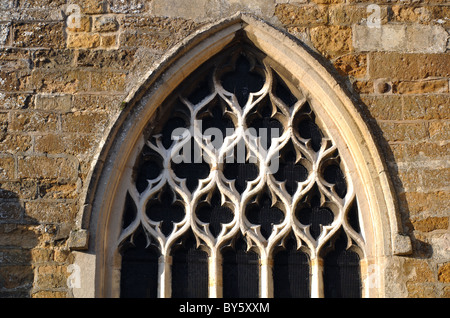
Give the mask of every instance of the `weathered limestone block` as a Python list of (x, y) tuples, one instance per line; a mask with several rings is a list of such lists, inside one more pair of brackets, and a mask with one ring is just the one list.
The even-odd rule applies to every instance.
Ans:
[(280, 21), (283, 25), (288, 26), (314, 26), (323, 25), (328, 22), (328, 14), (325, 7), (313, 6), (314, 5), (299, 6), (292, 4), (280, 4), (275, 7), (275, 15)]
[(416, 24), (412, 25), (398, 24), (383, 24), (379, 27), (370, 27), (364, 24), (355, 24), (353, 27), (353, 42), (354, 46), (357, 51), (392, 51), (418, 53), (440, 53), (446, 51), (448, 35), (444, 28), (438, 25), (422, 25)]
[(322, 53), (325, 57), (329, 58), (336, 57), (346, 54), (352, 51), (352, 35), (350, 27), (338, 26), (319, 26), (317, 27), (311, 28), (310, 33), (312, 42), (317, 50)]
[(118, 22), (114, 16), (107, 16), (101, 15), (103, 16), (98, 16), (94, 18), (92, 31), (95, 32), (114, 32), (118, 30), (119, 26)]

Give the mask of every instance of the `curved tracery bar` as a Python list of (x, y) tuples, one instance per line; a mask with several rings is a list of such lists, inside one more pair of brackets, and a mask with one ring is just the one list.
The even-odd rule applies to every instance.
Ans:
[[(168, 282), (183, 282), (182, 273), (199, 276), (191, 284), (204, 283), (207, 274), (208, 295), (212, 297), (231, 295), (238, 282), (224, 281), (225, 277), (239, 279), (247, 271), (259, 271), (251, 286), (236, 287), (241, 295), (254, 295), (254, 282), (259, 282), (259, 296), (322, 296), (337, 295), (338, 281), (324, 286), (322, 272), (326, 273), (326, 285), (342, 259), (350, 259), (349, 269), (355, 268), (355, 259), (364, 255), (364, 241), (359, 231), (357, 199), (350, 179), (331, 136), (323, 129), (311, 102), (302, 93), (300, 87), (295, 87), (280, 75), (260, 51), (244, 45), (234, 47), (212, 59), (188, 78), (160, 108), (146, 144), (135, 166), (135, 182), (128, 190), (123, 230), (118, 242), (122, 252), (123, 272), (129, 274), (128, 264), (135, 264), (139, 256), (129, 250), (135, 248), (146, 250), (140, 245), (135, 247), (133, 238), (137, 232), (148, 241), (146, 246), (159, 251), (158, 297), (180, 296), (181, 290), (174, 291)], [(352, 296), (358, 296), (359, 269), (351, 280)], [(280, 283), (290, 278), (300, 286), (284, 289)], [(190, 267), (207, 262), (208, 266), (196, 271)], [(244, 272), (227, 273), (233, 268)], [(190, 291), (186, 291), (186, 296), (196, 296)]]

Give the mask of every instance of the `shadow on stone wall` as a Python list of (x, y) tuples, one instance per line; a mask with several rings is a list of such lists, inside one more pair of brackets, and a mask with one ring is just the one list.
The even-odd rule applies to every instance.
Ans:
[(34, 229), (37, 223), (33, 219), (26, 217), (22, 202), (19, 199), (18, 195), (14, 192), (0, 188), (0, 298), (27, 298), (31, 296), (31, 291), (33, 287), (34, 277), (34, 270), (32, 252), (33, 248), (38, 244), (38, 239)]
[(326, 58), (316, 51), (312, 49), (307, 45), (294, 37), (289, 36), (313, 56), (321, 65), (325, 67), (336, 80), (351, 99), (357, 107), (357, 109), (366, 123), (374, 139), (379, 152), (383, 158), (391, 180), (396, 198), (399, 214), (399, 222), (401, 223), (403, 232), (402, 234), (407, 235), (411, 238), (413, 250), (411, 257), (424, 258), (432, 258), (433, 250), (431, 245), (417, 238), (414, 233), (414, 227), (411, 221), (411, 215), (407, 200), (405, 198), (405, 188), (401, 179), (397, 161), (396, 160), (391, 146), (384, 136), (383, 131), (369, 110), (369, 106), (363, 101), (358, 91), (354, 88), (349, 76), (347, 76), (339, 72), (330, 60)]
[(390, 180), (394, 190), (395, 198), (398, 209), (399, 222), (402, 227), (402, 235), (407, 235), (411, 238), (413, 251), (411, 257), (426, 258), (431, 258), (433, 253), (431, 245), (417, 238), (414, 234), (414, 227), (411, 221), (411, 217), (410, 208), (405, 197), (406, 190), (400, 176), (399, 167), (392, 148), (388, 141), (384, 136), (384, 133), (377, 121), (372, 115), (369, 110), (369, 106), (362, 99), (359, 93), (354, 89), (349, 77), (339, 74), (331, 62), (321, 57), (316, 53), (316, 58), (321, 59), (321, 63), (327, 67), (335, 77), (353, 101), (358, 106), (357, 109), (366, 123), (375, 141), (378, 151), (384, 160), (385, 166), (389, 172)]

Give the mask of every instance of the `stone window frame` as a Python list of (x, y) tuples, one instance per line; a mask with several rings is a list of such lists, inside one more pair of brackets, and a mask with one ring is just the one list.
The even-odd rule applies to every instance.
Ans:
[[(412, 253), (410, 238), (402, 234), (395, 194), (391, 186), (387, 168), (374, 139), (358, 108), (345, 90), (326, 68), (314, 56), (311, 51), (296, 39), (249, 15), (240, 13), (232, 17), (225, 19), (200, 29), (173, 48), (148, 72), (129, 94), (123, 103), (123, 110), (118, 116), (107, 137), (103, 140), (89, 175), (89, 183), (85, 186), (82, 201), (82, 207), (77, 217), (77, 229), (72, 232), (69, 243), (75, 254), (75, 264), (79, 266), (81, 278), (80, 288), (72, 288), (74, 297), (118, 297), (120, 292), (120, 256), (117, 250), (116, 241), (120, 234), (126, 187), (124, 180), (130, 180), (135, 161), (145, 143), (144, 132), (147, 125), (160, 105), (191, 73), (211, 57), (220, 52), (233, 41), (237, 33), (244, 32), (253, 45), (277, 63), (291, 82), (301, 87), (313, 104), (329, 136), (338, 136), (335, 140), (336, 145), (352, 179), (359, 206), (362, 213), (360, 221), (365, 237), (365, 257), (361, 262), (362, 297), (385, 297), (389, 283), (385, 278), (387, 274), (385, 270), (394, 256)], [(312, 295), (319, 298), (320, 291)]]

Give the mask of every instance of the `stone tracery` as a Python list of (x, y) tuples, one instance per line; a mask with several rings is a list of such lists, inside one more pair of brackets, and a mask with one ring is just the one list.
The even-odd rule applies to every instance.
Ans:
[[(353, 224), (358, 223), (357, 217), (349, 218), (349, 212), (356, 204), (357, 198), (333, 140), (324, 133), (309, 102), (298, 89), (295, 93), (258, 50), (244, 46), (231, 49), (208, 62), (210, 66), (194, 83), (184, 83), (178, 93), (170, 99), (161, 111), (136, 167), (135, 183), (128, 186), (128, 193), (136, 211), (134, 219), (123, 228), (117, 246), (130, 242), (139, 228), (144, 230), (148, 244), (158, 247), (163, 270), (159, 270), (159, 282), (166, 281), (170, 274), (172, 249), (191, 231), (196, 241), (196, 246), (208, 253), (209, 297), (223, 296), (222, 283), (222, 254), (234, 246), (237, 237), (241, 237), (247, 247), (258, 255), (260, 265), (259, 282), (259, 296), (274, 296), (272, 276), (273, 258), (276, 251), (285, 249), (285, 242), (295, 238), (296, 250), (302, 250), (310, 261), (311, 283), (310, 296), (323, 296), (322, 266), (321, 259), (325, 257), (328, 250), (332, 251), (336, 235), (345, 235), (348, 249), (358, 257), (364, 257), (364, 240)], [(159, 297), (167, 297), (171, 295), (169, 286), (159, 283)], [(171, 138), (174, 130), (185, 127), (191, 133)], [(208, 128), (217, 128), (222, 134), (222, 140), (216, 140), (218, 134), (208, 134)], [(181, 155), (185, 162), (179, 161)]]

